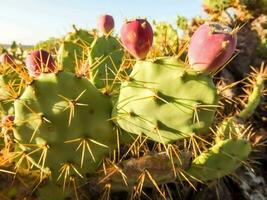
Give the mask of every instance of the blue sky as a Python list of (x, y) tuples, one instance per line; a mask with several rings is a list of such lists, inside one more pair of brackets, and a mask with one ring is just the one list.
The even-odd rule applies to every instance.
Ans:
[(113, 15), (116, 24), (114, 29), (119, 30), (125, 18), (146, 17), (150, 20), (154, 19), (158, 21), (167, 21), (174, 24), (178, 14), (190, 18), (194, 16), (202, 14), (201, 4), (201, 0), (118, 0), (0, 0), (0, 43), (9, 43), (14, 40), (24, 44), (33, 44), (41, 40), (44, 40), (53, 36), (60, 36), (71, 30), (71, 25), (75, 24), (79, 27), (88, 28), (92, 28), (96, 26), (96, 20), (98, 15), (106, 13)]

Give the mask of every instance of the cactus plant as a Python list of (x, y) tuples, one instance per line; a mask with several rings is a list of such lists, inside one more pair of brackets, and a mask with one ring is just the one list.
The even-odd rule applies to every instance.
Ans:
[[(89, 81), (83, 78), (78, 78), (74, 75), (66, 72), (59, 72), (56, 74), (52, 73), (42, 74), (27, 87), (21, 97), (15, 101), (15, 121), (16, 127), (14, 133), (17, 143), (17, 152), (28, 152), (30, 156), (27, 161), (32, 163), (37, 169), (45, 171), (47, 166), (50, 170), (52, 178), (55, 181), (65, 173), (72, 175), (83, 176), (87, 173), (95, 171), (103, 157), (114, 144), (114, 137), (111, 124), (107, 121), (110, 116), (111, 105), (109, 100), (99, 92), (91, 85)], [(57, 159), (53, 159), (56, 155)], [(76, 152), (81, 150), (81, 153)]]
[[(33, 189), (36, 197), (41, 200), (50, 199), (64, 200), (70, 198), (79, 198), (81, 186), (85, 186), (87, 192), (93, 194), (92, 199), (97, 199), (94, 193), (98, 192), (109, 198), (109, 192), (126, 191), (130, 199), (137, 199), (147, 195), (145, 187), (154, 188), (153, 193), (157, 191), (161, 199), (172, 199), (172, 192), (168, 188), (169, 183), (175, 182), (178, 187), (199, 186), (196, 182), (206, 183), (230, 175), (247, 160), (255, 145), (250, 142), (250, 121), (260, 105), (261, 95), (265, 93), (264, 86), (267, 75), (264, 65), (258, 70), (252, 68), (253, 73), (248, 76), (249, 85), (243, 81), (238, 82), (240, 88), (245, 89), (245, 99), (238, 95), (230, 100), (223, 96), (223, 90), (238, 84), (233, 83), (221, 89), (222, 80), (219, 74), (213, 75), (226, 65), (235, 50), (237, 29), (231, 30), (228, 26), (217, 23), (205, 23), (194, 34), (189, 45), (188, 58), (184, 58), (187, 46), (184, 41), (177, 36), (177, 32), (168, 23), (156, 23), (153, 40), (153, 30), (147, 21), (143, 19), (132, 20), (124, 24), (121, 30), (122, 47), (116, 37), (110, 34), (113, 26), (106, 26), (107, 16), (102, 16), (99, 27), (104, 36), (99, 37), (84, 30), (78, 29), (64, 37), (57, 55), (58, 63), (54, 62), (48, 52), (37, 51), (27, 58), (26, 67), (33, 78), (26, 75), (23, 63), (15, 56), (14, 66), (6, 66), (9, 56), (1, 60), (0, 69), (0, 146), (0, 172), (15, 174), (14, 181), (28, 182), (26, 190)], [(204, 0), (207, 9), (214, 15), (211, 21), (220, 20), (220, 11), (235, 5), (233, 0), (215, 1)], [(12, 198), (22, 199), (33, 195), (31, 190), (28, 195), (21, 195), (15, 184), (15, 188), (4, 190), (11, 193)], [(124, 54), (123, 46), (135, 59), (128, 59), (130, 54)], [(203, 23), (202, 18), (188, 33)], [(126, 66), (132, 69), (130, 75), (123, 70)], [(182, 48), (178, 53), (178, 38)], [(236, 9), (247, 9), (241, 6)], [(190, 184), (179, 183), (186, 181)], [(170, 57), (156, 57), (164, 55)], [(15, 43), (13, 50), (17, 49)], [(148, 53), (152, 46), (153, 50)]]
[(0, 117), (9, 114), (13, 114), (14, 110), (13, 107), (13, 103), (14, 99), (18, 97), (23, 90), (24, 84), (24, 82), (19, 75), (16, 70), (17, 66), (14, 61), (13, 63), (12, 61), (12, 65), (6, 65), (0, 64)]
[(205, 181), (214, 180), (230, 174), (242, 164), (242, 162), (246, 160), (248, 156), (251, 152), (251, 144), (247, 140), (241, 139), (230, 139), (224, 140), (219, 142), (213, 146), (206, 152), (201, 153), (199, 156), (194, 159), (190, 168), (186, 171), (191, 178), (201, 181)]
[(82, 29), (78, 29), (74, 26), (73, 25), (74, 31), (66, 35), (57, 53), (57, 58), (58, 64), (60, 69), (74, 73), (85, 73), (86, 69), (82, 69), (81, 67), (87, 59), (87, 53), (90, 46), (94, 40), (94, 35), (93, 35), (87, 31)]
[(98, 38), (93, 42), (89, 55), (89, 64), (90, 68), (89, 70), (90, 76), (89, 76), (91, 81), (96, 87), (101, 89), (105, 88), (106, 92), (115, 88), (118, 87), (119, 81), (119, 75), (120, 67), (122, 63), (124, 52), (122, 47), (116, 38), (111, 36), (103, 36)]
[(113, 117), (120, 127), (127, 131), (138, 135), (143, 134), (156, 141), (163, 143), (169, 143), (189, 136), (196, 132), (208, 130), (213, 120), (215, 110), (218, 102), (217, 91), (210, 77), (204, 74), (199, 74), (188, 69), (186, 65), (174, 58), (162, 58), (149, 61), (141, 61), (136, 63), (130, 76), (129, 80), (122, 84), (119, 97), (113, 111)]

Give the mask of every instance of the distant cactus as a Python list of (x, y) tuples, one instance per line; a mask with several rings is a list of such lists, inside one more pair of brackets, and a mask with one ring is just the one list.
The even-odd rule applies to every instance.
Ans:
[(158, 22), (160, 23), (155, 23), (154, 34), (154, 38), (153, 47), (151, 51), (152, 56), (171, 56), (177, 54), (179, 46), (179, 40), (177, 30), (174, 29), (171, 24), (166, 23), (162, 22)]
[(205, 11), (210, 12), (219, 12), (224, 10), (231, 6), (235, 0), (203, 0), (203, 7)]

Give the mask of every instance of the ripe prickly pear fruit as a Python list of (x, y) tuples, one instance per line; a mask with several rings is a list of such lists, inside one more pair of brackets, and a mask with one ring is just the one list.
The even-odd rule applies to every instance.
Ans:
[(0, 57), (0, 64), (5, 65), (13, 65), (14, 63), (14, 57), (8, 53), (3, 53)]
[(2, 124), (8, 124), (13, 123), (15, 116), (13, 115), (7, 115), (3, 117), (2, 120)]
[(140, 59), (144, 59), (148, 53), (152, 45), (153, 41), (153, 31), (151, 26), (147, 20), (143, 19), (136, 19), (131, 21), (127, 21), (123, 26), (121, 30), (121, 39), (124, 46), (130, 54), (131, 54), (136, 58)]
[(98, 29), (105, 35), (107, 35), (113, 30), (114, 26), (114, 20), (112, 16), (110, 15), (100, 15), (98, 18)]
[(42, 72), (54, 72), (56, 71), (56, 67), (55, 62), (53, 58), (47, 51), (43, 50), (36, 50), (31, 52), (30, 52), (26, 58), (25, 63), (26, 63), (26, 67), (30, 75), (34, 77), (38, 77)]
[(193, 35), (190, 42), (188, 52), (189, 62), (192, 68), (197, 71), (201, 71), (208, 72), (215, 71), (226, 63), (230, 58), (234, 52), (236, 47), (237, 39), (235, 34), (232, 29), (227, 26), (222, 25), (217, 23), (208, 23), (210, 24), (204, 23), (206, 24), (201, 25), (198, 29)]

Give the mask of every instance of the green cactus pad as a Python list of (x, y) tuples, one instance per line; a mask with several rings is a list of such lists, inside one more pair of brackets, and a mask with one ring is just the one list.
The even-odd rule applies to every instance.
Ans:
[(61, 186), (57, 185), (52, 182), (49, 182), (44, 185), (39, 187), (38, 188), (36, 192), (36, 196), (37, 195), (39, 200), (62, 200), (71, 199), (72, 195), (71, 195), (73, 191), (69, 190), (73, 188), (67, 188), (64, 192)]
[(0, 100), (3, 100), (10, 99), (10, 92), (8, 92), (13, 90), (9, 89), (11, 90), (8, 90), (8, 86), (10, 88), (12, 88), (16, 91), (19, 86), (21, 80), (18, 75), (14, 72), (12, 72), (8, 71), (3, 74), (0, 74)]
[(85, 54), (82, 52), (87, 52), (83, 50), (85, 49), (81, 46), (72, 42), (64, 41), (63, 41), (57, 53), (58, 56), (57, 57), (60, 68), (65, 70), (66, 71), (72, 72), (75, 73), (76, 69), (76, 67), (80, 65), (79, 61), (83, 61), (87, 58), (85, 58)]
[(21, 82), (20, 84), (21, 79), (19, 77), (16, 73), (12, 71), (9, 71), (1, 75), (0, 76), (0, 117), (10, 114), (14, 114), (13, 103), (12, 96), (10, 92), (14, 91), (19, 92), (19, 91), (23, 91), (23, 87), (20, 87)]
[(65, 38), (65, 41), (77, 43), (75, 44), (79, 44), (83, 46), (90, 46), (92, 43), (94, 39), (94, 38), (93, 34), (92, 34), (86, 30), (80, 29), (78, 29), (74, 26), (73, 25), (74, 31), (75, 32), (68, 33)]
[(8, 99), (9, 97), (9, 93), (6, 88), (7, 81), (5, 76), (4, 75), (0, 75), (0, 100)]
[(2, 101), (0, 99), (0, 117), (7, 116), (5, 115), (10, 115), (14, 114), (14, 110), (13, 101), (8, 102)]
[(193, 160), (191, 167), (187, 170), (187, 174), (192, 178), (196, 179), (200, 181), (207, 181), (217, 179), (222, 177), (228, 175), (238, 168), (242, 163), (242, 162), (246, 160), (251, 151), (251, 144), (247, 141), (243, 139), (228, 139), (219, 142), (212, 147), (206, 152), (204, 152)]
[(77, 71), (77, 67), (81, 67), (83, 63), (87, 60), (87, 52), (90, 47), (90, 46), (94, 40), (94, 36), (87, 31), (81, 29), (77, 30), (77, 28), (73, 33), (69, 33), (64, 39), (59, 49), (57, 54), (57, 58), (60, 68), (65, 69), (63, 70), (75, 73)]
[(248, 95), (248, 100), (245, 105), (243, 109), (237, 114), (236, 115), (222, 121), (217, 130), (217, 139), (221, 139), (222, 138), (227, 139), (232, 137), (239, 134), (237, 133), (240, 132), (239, 125), (240, 121), (244, 121), (246, 120), (254, 114), (256, 110), (260, 103), (261, 96), (264, 90), (265, 79), (260, 73), (256, 78), (254, 83), (253, 84), (253, 88), (252, 92)]
[(151, 139), (163, 143), (168, 143), (191, 136), (194, 133), (207, 131), (213, 121), (215, 111), (218, 100), (217, 91), (211, 78), (207, 75), (194, 72), (187, 69), (185, 64), (173, 57), (171, 58), (162, 58), (152, 61), (140, 61), (135, 64), (129, 78), (130, 80), (122, 84), (118, 100), (113, 110), (113, 118), (121, 128), (127, 131), (138, 135), (143, 134), (147, 135)]
[(98, 88), (113, 87), (114, 90), (114, 87), (118, 86), (118, 80), (114, 80), (119, 78), (118, 77), (118, 72), (122, 63), (123, 55), (124, 57), (124, 52), (122, 47), (117, 39), (111, 36), (105, 37), (107, 36), (104, 36), (97, 38), (92, 45), (92, 46), (89, 57), (90, 69), (90, 79), (93, 84)]
[[(56, 179), (59, 175), (59, 171), (62, 166), (67, 163), (76, 168), (78, 172), (82, 174), (94, 172), (99, 165), (103, 158), (110, 150), (115, 145), (116, 137), (113, 133), (111, 121), (109, 121), (111, 110), (111, 103), (107, 96), (102, 95), (86, 78), (79, 78), (70, 73), (64, 72), (60, 72), (57, 74), (43, 74), (36, 80), (28, 86), (20, 98), (16, 100), (14, 104), (16, 113), (15, 120), (16, 127), (14, 135), (17, 141), (19, 148), (27, 152), (31, 152), (41, 147), (48, 146), (45, 166), (37, 166), (42, 168), (47, 167), (52, 171), (52, 177)], [(38, 164), (38, 159), (40, 159), (42, 151), (38, 151), (35, 153), (30, 154), (34, 162)], [(71, 173), (74, 173), (75, 169), (71, 167)], [(81, 168), (81, 160), (83, 160), (83, 164)], [(74, 105), (74, 109), (69, 108)], [(71, 115), (71, 110), (74, 111)], [(83, 152), (84, 147), (84, 156)]]
[(244, 120), (245, 120), (252, 116), (258, 106), (259, 106), (260, 102), (261, 96), (264, 90), (265, 78), (264, 78), (260, 75), (258, 75), (256, 79), (256, 81), (253, 86), (253, 90), (251, 94), (250, 94), (248, 98), (248, 102), (246, 103), (245, 108), (236, 116), (238, 117)]

